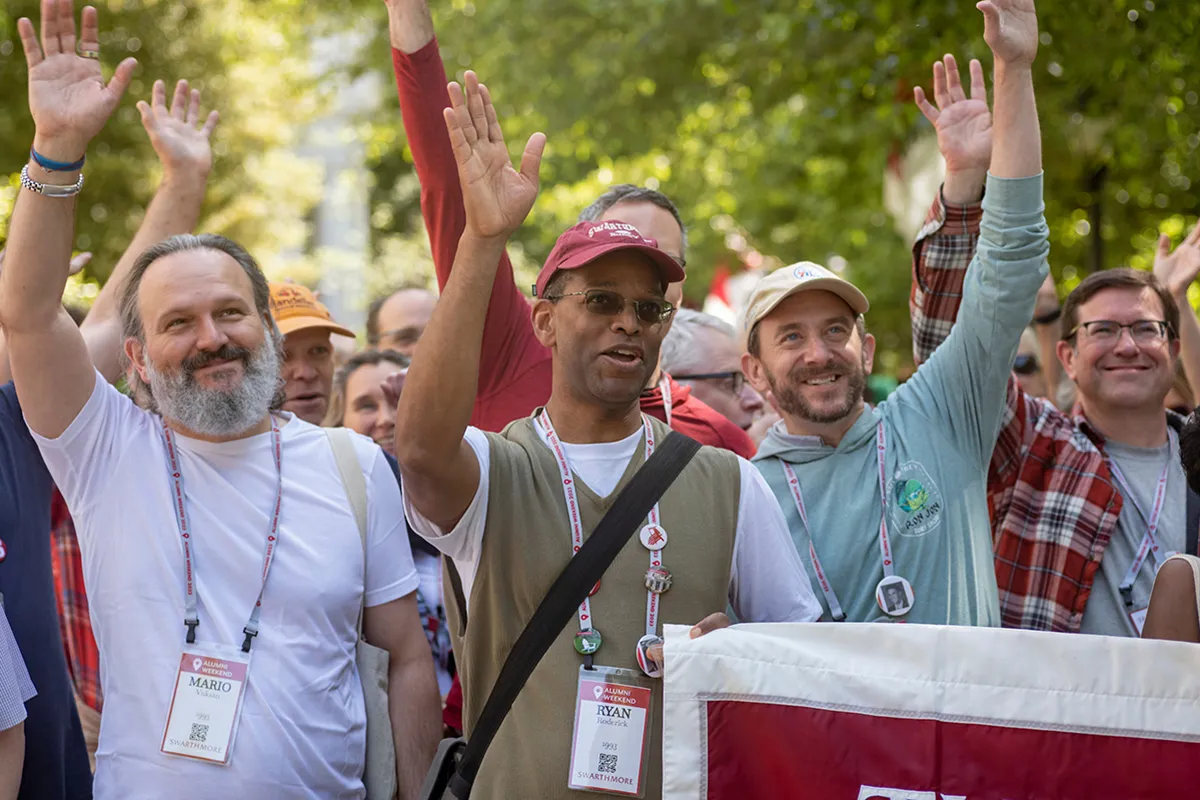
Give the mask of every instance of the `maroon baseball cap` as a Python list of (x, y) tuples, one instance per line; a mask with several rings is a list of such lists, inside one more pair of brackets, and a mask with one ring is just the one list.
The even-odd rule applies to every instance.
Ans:
[(646, 255), (658, 268), (664, 285), (684, 280), (685, 274), (684, 269), (677, 260), (658, 247), (656, 240), (643, 236), (634, 226), (624, 222), (611, 220), (607, 221), (584, 221), (572, 226), (560, 236), (538, 275), (534, 290), (535, 297), (542, 297), (547, 284), (555, 272), (580, 268), (611, 252), (622, 250), (631, 250)]

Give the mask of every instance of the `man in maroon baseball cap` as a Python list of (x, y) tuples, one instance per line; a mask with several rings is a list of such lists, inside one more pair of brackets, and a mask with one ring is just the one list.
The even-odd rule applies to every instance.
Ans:
[[(665, 299), (666, 286), (683, 279), (682, 265), (626, 221), (582, 221), (560, 236), (537, 279), (531, 317), (536, 346), (551, 351), (551, 393), (543, 408), (493, 434), (468, 425), (477, 399), (491, 388), (479, 386), (479, 363), (487, 315), (508, 312), (508, 292), (492, 290), (506, 241), (525, 219), (536, 197), (544, 136), (535, 133), (526, 147), (519, 171), (512, 167), (487, 89), (468, 71), (465, 90), (452, 83), (445, 118), (457, 165), (467, 220), (444, 291), (414, 355), (396, 411), (396, 454), (403, 476), (405, 511), (413, 530), (439, 549), (461, 581), (462, 592), (447, 597), (453, 646), (463, 685), (465, 731), (470, 736), (510, 647), (551, 585), (670, 428), (640, 410), (640, 395), (657, 366), (659, 350), (675, 307)], [(727, 604), (745, 621), (811, 621), (821, 613), (777, 503), (755, 467), (729, 451), (702, 446), (622, 549), (577, 616), (535, 668), (484, 759), (473, 794), (477, 799), (521, 797), (575, 799), (580, 791), (637, 790), (652, 800), (661, 796), (661, 681), (651, 680), (651, 724), (616, 753), (624, 770), (616, 779), (586, 763), (596, 714), (574, 715), (583, 666), (602, 668), (606, 683), (632, 686), (661, 676), (662, 624), (699, 622), (692, 635), (726, 624)]]

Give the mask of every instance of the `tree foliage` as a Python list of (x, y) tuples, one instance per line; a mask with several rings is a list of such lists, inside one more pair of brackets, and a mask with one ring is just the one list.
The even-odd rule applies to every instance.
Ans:
[[(587, 203), (613, 181), (655, 184), (678, 202), (691, 226), (688, 297), (699, 301), (718, 266), (738, 267), (746, 251), (780, 261), (845, 259), (848, 272), (874, 300), (870, 323), (894, 362), (908, 353), (909, 244), (884, 209), (884, 174), (931, 130), (910, 102), (913, 85), (929, 85), (930, 64), (945, 52), (989, 63), (980, 15), (969, 0), (800, 0), (785, 4), (763, 0), (489, 0), (433, 0), (447, 72), (475, 69), (493, 90), (512, 147), (537, 129), (549, 135), (541, 198), (515, 244), (535, 263)], [(1035, 78), (1045, 144), (1047, 216), (1052, 229), (1052, 267), (1064, 293), (1091, 270), (1128, 263), (1146, 267), (1157, 230), (1178, 234), (1200, 210), (1199, 4), (1144, 0), (1040, 2), (1041, 43)], [(353, 30), (367, 35), (353, 68), (383, 74), (381, 106), (359, 126), (374, 177), (371, 217), (378, 259), (423, 258), (417, 188), (392, 92), (383, 3), (373, 0), (317, 8), (294, 0), (116, 0), (100, 6), (113, 57), (123, 47), (139, 56), (143, 95), (154, 77), (197, 77), (224, 117), (207, 224), (270, 250), (303, 242), (305, 205), (314, 200), (283, 151), (320, 103), (307, 71), (307, 42), (316, 36)], [(92, 156), (77, 245), (98, 249), (101, 273), (127, 241), (153, 186), (152, 160), (130, 98)], [(12, 33), (15, 14), (35, 12), (34, 0), (17, 0), (0, 13), (0, 153), (15, 172), (31, 135), (23, 101), (24, 64)]]

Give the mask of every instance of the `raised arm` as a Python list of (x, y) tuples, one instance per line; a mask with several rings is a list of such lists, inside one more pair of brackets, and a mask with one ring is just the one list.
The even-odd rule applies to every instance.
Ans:
[(995, 56), (997, 81), (992, 155), (976, 253), (965, 275), (960, 308), (951, 334), (896, 396), (930, 417), (941, 419), (963, 453), (994, 465), (998, 434), (1008, 431), (1023, 406), (1020, 394), (1009, 389), (1012, 363), (1021, 333), (1033, 314), (1036, 294), (1047, 273), (1048, 233), (1042, 211), (1038, 121), (1033, 99), (1031, 64), (1037, 48), (1036, 18), (1030, 0), (988, 0), (978, 5), (985, 15), (985, 37)]
[(946, 169), (944, 183), (914, 244), (912, 261), (913, 277), (910, 305), (914, 359), (917, 365), (924, 363), (949, 335), (961, 305), (964, 280), (978, 243), (984, 185), (992, 151), (992, 124), (982, 66), (976, 59), (969, 62), (970, 96), (964, 91), (957, 62), (952, 54), (933, 64), (932, 82), (935, 105), (929, 101), (923, 89), (918, 86), (914, 91), (915, 104), (934, 127)]
[[(2, 326), (0, 326), (0, 384), (5, 384), (12, 380), (12, 375), (8, 355), (8, 349)], [(92, 259), (92, 252), (83, 252), (71, 259), (69, 275), (73, 276), (82, 270)], [(2, 271), (6, 249), (0, 247), (0, 271)]]
[(201, 124), (200, 91), (189, 89), (187, 80), (178, 81), (169, 109), (167, 105), (165, 84), (160, 80), (154, 83), (150, 104), (140, 100), (138, 106), (143, 124), (163, 168), (162, 180), (137, 232), (102, 289), (81, 328), (93, 364), (109, 382), (119, 378), (123, 335), (117, 307), (126, 277), (139, 256), (151, 246), (173, 235), (192, 232), (198, 223), (212, 161), (210, 138), (219, 116), (213, 110)]
[(1039, 176), (1042, 172), (1041, 139), (1032, 76), (1032, 67), (1038, 47), (1037, 19), (1033, 0), (983, 0), (976, 5), (985, 17), (984, 38), (994, 54), (995, 108), (993, 127), (993, 148), (989, 171), (992, 176), (1004, 179)]
[[(444, 290), (454, 267), (456, 253), (467, 224), (462, 191), (457, 178), (457, 165), (442, 115), (450, 105), (445, 71), (440, 55), (427, 0), (386, 0), (394, 69), (405, 131), (421, 189), (421, 208), (431, 246), (439, 287)], [(505, 249), (499, 251), (485, 325), (478, 380), (479, 395), (484, 398), (503, 388), (506, 382), (519, 377), (526, 357), (542, 352), (531, 327), (529, 303), (515, 283), (512, 266)]]
[(444, 530), (451, 530), (472, 501), (479, 484), (479, 464), (464, 436), (477, 395), (480, 352), (489, 298), (499, 258), (510, 235), (522, 224), (538, 194), (538, 173), (546, 137), (534, 133), (526, 147), (519, 172), (513, 168), (488, 90), (468, 71), (464, 89), (453, 83), (448, 88), (453, 105), (444, 114), (464, 200), (466, 227), (456, 252), (454, 269), (416, 351), (400, 396), (396, 422), (396, 452), (409, 502), (419, 513)]
[[(13, 374), (29, 426), (44, 437), (58, 438), (83, 407), (94, 388), (94, 372), (82, 336), (60, 302), (69, 270), (74, 230), (75, 197), (51, 196), (77, 184), (79, 170), (47, 171), (32, 158), (25, 171), (31, 180), (23, 183), (11, 219), (5, 268), (0, 275), (0, 322), (5, 328)], [(66, 167), (82, 159), (89, 144), (105, 125), (129, 85), (135, 60), (122, 61), (108, 85), (103, 82), (100, 64), (97, 13), (93, 7), (84, 8), (78, 40), (80, 51), (93, 57), (76, 55), (76, 27), (72, 0), (41, 0), (41, 44), (29, 19), (21, 18), (17, 25), (27, 61), (29, 106), (35, 125), (33, 148), (43, 162), (50, 160)]]
[(1180, 342), (1180, 360), (1189, 383), (1195, 391), (1200, 391), (1200, 322), (1187, 297), (1188, 289), (1200, 273), (1200, 220), (1181, 243), (1172, 253), (1169, 237), (1164, 234), (1160, 238), (1154, 264), (1154, 273), (1161, 283), (1167, 287), (1179, 306), (1180, 324), (1177, 334)]

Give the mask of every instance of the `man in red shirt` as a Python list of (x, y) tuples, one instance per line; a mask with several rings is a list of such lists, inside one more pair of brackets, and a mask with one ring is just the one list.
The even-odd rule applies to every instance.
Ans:
[[(440, 287), (446, 284), (466, 219), (456, 165), (441, 112), (449, 106), (446, 77), (426, 0), (387, 0), (393, 61), (406, 133), (421, 186), (421, 202)], [(511, 263), (506, 253), (501, 260), (487, 312), (479, 378), (479, 392), (471, 424), (486, 431), (500, 431), (511, 421), (528, 415), (551, 396), (551, 355), (534, 337), (528, 301), (515, 284)], [(693, 396), (690, 390), (657, 369), (641, 398), (641, 409), (704, 444), (728, 449), (747, 459), (753, 456), (756, 448), (745, 432)], [(687, 237), (678, 210), (662, 193), (624, 185), (611, 188), (580, 216), (585, 220), (619, 220), (634, 225), (643, 235), (655, 239), (661, 248), (683, 263)], [(682, 296), (681, 284), (671, 285), (666, 298), (677, 305)]]

